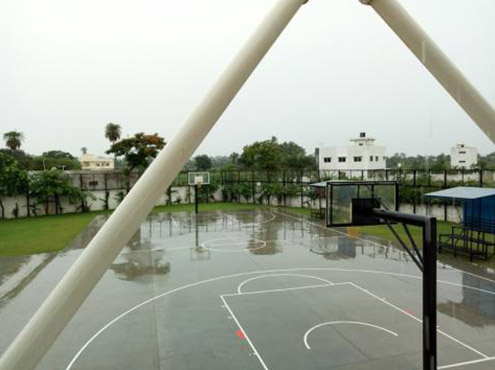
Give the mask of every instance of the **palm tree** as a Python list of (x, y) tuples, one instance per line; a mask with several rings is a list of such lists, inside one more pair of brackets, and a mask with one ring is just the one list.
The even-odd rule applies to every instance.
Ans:
[(121, 127), (119, 124), (109, 123), (105, 126), (105, 137), (113, 144), (118, 140), (120, 139), (121, 135)]
[(86, 147), (82, 147), (81, 150), (81, 151), (83, 155), (87, 154), (87, 150), (88, 151)]
[(15, 131), (12, 131), (4, 133), (3, 137), (6, 142), (6, 146), (13, 151), (18, 149), (22, 146), (21, 145), (25, 138), (23, 133), (21, 132)]

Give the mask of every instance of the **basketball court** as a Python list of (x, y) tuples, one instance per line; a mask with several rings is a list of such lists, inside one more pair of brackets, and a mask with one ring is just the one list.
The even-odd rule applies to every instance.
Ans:
[[(274, 211), (217, 212), (194, 214), (160, 214), (149, 217), (112, 265), (80, 310), (40, 364), (37, 369), (231, 369), (262, 370), (377, 369), (422, 369), (422, 277), (416, 265), (408, 255), (395, 247), (357, 238), (292, 215)], [(439, 369), (492, 369), (495, 365), (495, 282), (438, 263), (438, 351)], [(0, 311), (3, 339), (0, 343), (2, 351), (64, 272), (68, 261), (77, 258), (83, 246), (101, 225), (101, 221), (89, 227), (70, 249), (59, 255), (14, 299)]]

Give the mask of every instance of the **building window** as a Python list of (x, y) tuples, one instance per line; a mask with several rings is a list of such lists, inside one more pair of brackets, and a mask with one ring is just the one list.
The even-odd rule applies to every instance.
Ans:
[(360, 156), (355, 156), (354, 158), (354, 162), (361, 162), (362, 161), (362, 157)]
[(330, 163), (331, 161), (331, 157), (325, 157), (324, 160), (325, 163)]
[(342, 162), (346, 162), (346, 157), (340, 157), (339, 156), (338, 161), (342, 163)]
[(459, 154), (466, 154), (466, 151), (459, 151)]
[(364, 144), (363, 143), (359, 143), (359, 146), (363, 146)]
[(464, 160), (460, 160), (459, 163), (466, 163), (466, 161)]
[(380, 161), (379, 160), (379, 156), (376, 156), (375, 159), (376, 162)]
[(370, 162), (373, 162), (373, 158), (375, 157), (371, 156), (370, 157)]
[(386, 157), (383, 157), (383, 161), (386, 161)]

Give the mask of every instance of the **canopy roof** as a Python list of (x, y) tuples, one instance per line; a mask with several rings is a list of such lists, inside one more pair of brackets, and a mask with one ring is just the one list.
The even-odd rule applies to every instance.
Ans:
[(425, 193), (425, 197), (436, 198), (446, 198), (468, 200), (478, 199), (481, 198), (495, 196), (495, 189), (489, 188), (467, 187), (456, 187), (454, 188), (446, 189), (426, 194)]

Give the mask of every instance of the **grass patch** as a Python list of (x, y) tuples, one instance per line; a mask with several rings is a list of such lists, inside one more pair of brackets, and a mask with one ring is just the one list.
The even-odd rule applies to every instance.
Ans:
[[(372, 226), (356, 227), (355, 230), (362, 234), (378, 237), (382, 239), (391, 241), (395, 242), (397, 241), (393, 233), (390, 231), (386, 225), (379, 225), (377, 226)], [(422, 248), (422, 230), (420, 227), (410, 226), (409, 225), (409, 229), (418, 247)], [(437, 221), (437, 233), (438, 235), (451, 232), (451, 228), (454, 224), (449, 222)], [(407, 235), (404, 230), (402, 226), (398, 224), (394, 226), (394, 228), (405, 242), (409, 244)]]
[[(106, 211), (96, 211), (94, 212), (72, 214), (41, 216), (28, 218), (5, 220), (0, 220), (0, 256), (8, 256), (27, 255), (60, 251), (64, 248), (92, 221), (95, 216), (103, 214), (109, 214), (112, 212)], [(233, 211), (259, 209), (263, 209), (265, 206), (247, 204), (225, 203), (210, 203), (208, 204), (200, 204), (199, 208), (200, 212), (213, 211)], [(173, 205), (171, 206), (161, 206), (155, 207), (152, 213), (167, 212), (194, 212), (194, 205)]]
[(298, 215), (309, 216), (311, 215), (311, 211), (310, 208), (289, 207), (288, 207), (285, 207), (282, 209), (286, 210), (290, 211), (290, 212)]
[(105, 212), (90, 212), (92, 213), (73, 214), (50, 216), (43, 216), (10, 220), (4, 220), (0, 221), (0, 256), (26, 255), (58, 251), (64, 248), (80, 231), (84, 229), (95, 216)]

